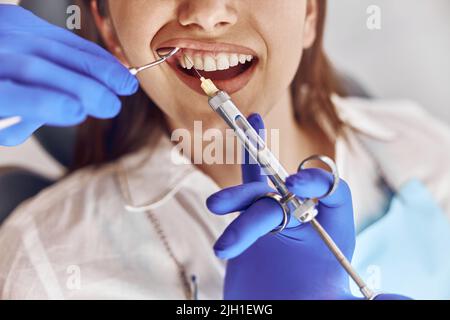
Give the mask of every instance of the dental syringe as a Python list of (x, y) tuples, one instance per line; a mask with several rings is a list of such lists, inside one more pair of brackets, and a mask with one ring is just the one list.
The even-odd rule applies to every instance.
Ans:
[[(235, 133), (251, 156), (260, 166), (264, 171), (282, 197), (282, 201), (289, 211), (290, 215), (298, 219), (299, 222), (304, 223), (310, 222), (321, 238), (341, 265), (358, 286), (360, 291), (366, 299), (372, 300), (377, 296), (366, 284), (356, 271), (328, 233), (315, 218), (318, 213), (316, 208), (317, 200), (315, 199), (301, 200), (289, 191), (285, 183), (288, 176), (287, 172), (278, 160), (269, 149), (264, 141), (243, 115), (226, 92), (218, 89), (215, 85), (212, 80), (204, 78), (194, 67), (194, 71), (198, 74), (201, 82), (201, 88), (209, 98), (208, 102), (211, 107), (229, 126)], [(339, 179), (338, 175), (333, 178)]]
[(240, 111), (232, 101), (230, 96), (224, 91), (219, 90), (211, 80), (200, 76), (202, 90), (209, 96), (209, 104), (213, 110), (221, 116), (221, 117), (235, 133), (250, 155), (260, 166), (266, 175), (271, 181), (284, 200), (289, 209), (290, 214), (303, 223), (311, 221), (316, 215), (315, 204), (311, 204), (309, 207), (304, 206), (302, 202), (289, 191), (285, 184), (288, 174), (284, 168), (267, 146), (265, 142), (258, 134)]

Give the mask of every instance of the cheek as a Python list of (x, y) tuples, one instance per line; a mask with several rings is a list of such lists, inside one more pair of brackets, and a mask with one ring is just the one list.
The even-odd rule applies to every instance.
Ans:
[(269, 6), (260, 6), (259, 12), (255, 12), (256, 22), (267, 47), (267, 56), (262, 66), (265, 70), (267, 85), (273, 90), (281, 91), (286, 89), (292, 81), (298, 69), (302, 57), (303, 49), (303, 36), (306, 11), (306, 2), (299, 0), (289, 0), (277, 1), (277, 5), (273, 6), (273, 1), (264, 0), (260, 3), (272, 3), (271, 10), (268, 10)]
[[(110, 1), (110, 13), (119, 43), (130, 66), (141, 66), (157, 59), (156, 54), (152, 51), (151, 46), (156, 34), (166, 25), (174, 11), (168, 1), (156, 0), (136, 0), (130, 1), (118, 0)], [(176, 107), (181, 104), (175, 100), (174, 97), (170, 98), (165, 92), (170, 92), (171, 87), (163, 73), (168, 71), (168, 67), (163, 65), (148, 72), (144, 72), (138, 75), (138, 78), (142, 88), (155, 103), (168, 114), (172, 116), (181, 110)]]
[(155, 0), (145, 1), (141, 0), (125, 1), (122, 0), (118, 1), (110, 1), (110, 12), (116, 34), (119, 42), (130, 65), (135, 66), (144, 64), (156, 58), (155, 54), (151, 49), (151, 42), (155, 35), (164, 25), (172, 11), (171, 7), (163, 4), (159, 4), (161, 0)]

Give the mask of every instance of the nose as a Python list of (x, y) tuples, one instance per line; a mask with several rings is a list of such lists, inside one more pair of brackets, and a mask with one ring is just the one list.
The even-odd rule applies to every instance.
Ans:
[(182, 26), (200, 30), (209, 33), (218, 32), (228, 28), (236, 23), (237, 19), (237, 12), (229, 4), (229, 0), (187, 0), (180, 6), (179, 17), (179, 22)]

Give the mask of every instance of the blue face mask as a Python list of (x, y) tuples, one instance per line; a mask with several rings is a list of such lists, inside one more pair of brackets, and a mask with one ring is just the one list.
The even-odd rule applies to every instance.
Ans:
[[(379, 220), (361, 232), (357, 237), (356, 247), (352, 263), (367, 282), (369, 286), (377, 291), (398, 293), (417, 299), (450, 299), (450, 223), (442, 210), (422, 183), (417, 180), (413, 180), (408, 183), (396, 194), (391, 202), (388, 212)], [(352, 292), (359, 297), (359, 292), (352, 282)]]

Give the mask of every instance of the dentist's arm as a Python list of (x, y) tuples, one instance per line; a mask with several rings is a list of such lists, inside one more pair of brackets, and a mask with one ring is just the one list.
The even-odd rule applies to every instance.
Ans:
[(0, 131), (0, 145), (11, 146), (22, 143), (36, 130), (43, 125), (69, 126), (79, 124), (88, 116), (100, 118), (110, 118), (116, 116), (122, 107), (118, 96), (134, 94), (138, 87), (137, 79), (109, 53), (100, 47), (75, 35), (69, 31), (53, 25), (39, 18), (28, 11), (16, 5), (0, 4), (0, 119), (19, 116), (23, 119), (22, 123)]
[[(283, 214), (277, 201), (266, 198), (253, 201), (268, 192), (275, 192), (267, 183), (267, 178), (261, 175), (259, 166), (252, 164), (243, 164), (242, 169), (244, 184), (222, 190), (208, 198), (207, 207), (216, 214), (223, 215), (238, 211), (242, 212), (226, 229), (214, 246), (215, 253), (220, 258), (228, 260), (225, 279), (224, 294), (225, 299), (356, 299), (351, 293), (349, 287), (349, 277), (314, 229), (309, 223), (300, 225), (293, 218), (284, 232), (276, 234), (269, 233), (282, 223)], [(317, 219), (328, 232), (350, 261), (354, 252), (355, 238), (351, 193), (347, 184), (342, 180), (335, 193), (321, 200), (318, 206), (319, 213)], [(326, 193), (332, 184), (332, 175), (322, 169), (305, 169), (289, 177), (286, 182), (290, 191), (301, 198), (311, 198), (318, 197)], [(250, 116), (249, 121), (258, 133), (263, 127), (263, 121), (258, 115)], [(405, 297), (396, 295), (380, 295), (376, 299), (405, 299)]]

